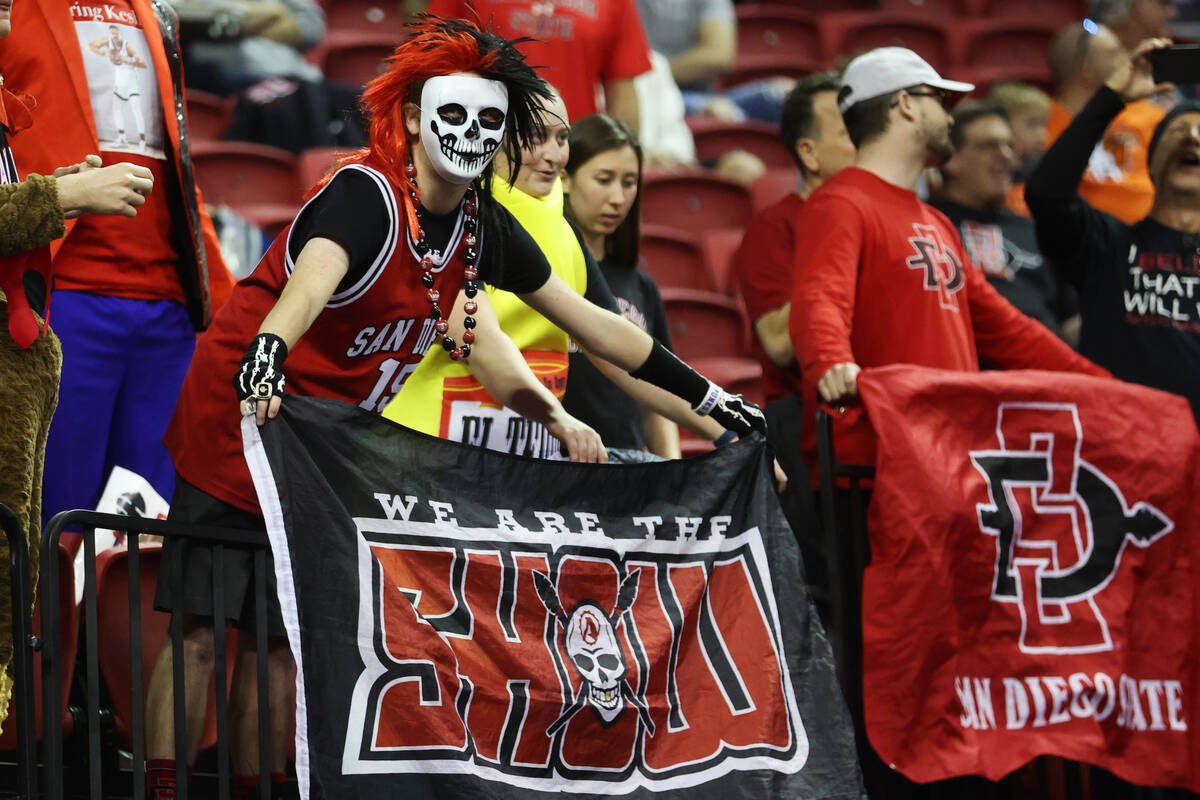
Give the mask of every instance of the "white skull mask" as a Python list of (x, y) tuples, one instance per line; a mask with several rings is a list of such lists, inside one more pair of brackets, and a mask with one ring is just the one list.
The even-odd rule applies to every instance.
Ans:
[(504, 135), (504, 124), (508, 106), (507, 88), (501, 82), (461, 73), (430, 78), (424, 84), (421, 94), (421, 142), (434, 169), (446, 181), (459, 185), (470, 183), (483, 171), (496, 152)]
[(608, 616), (595, 603), (585, 602), (576, 607), (568, 620), (564, 633), (564, 645), (568, 656), (583, 679), (588, 694), (587, 702), (606, 725), (614, 722), (624, 710), (625, 700), (622, 691), (622, 682), (627, 672), (624, 654)]

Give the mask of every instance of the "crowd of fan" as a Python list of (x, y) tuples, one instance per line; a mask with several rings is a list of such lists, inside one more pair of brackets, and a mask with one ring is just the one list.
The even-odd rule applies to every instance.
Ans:
[[(1025, 83), (999, 83), (986, 93), (938, 75), (916, 52), (880, 47), (850, 63), (844, 73), (773, 77), (726, 89), (718, 83), (736, 62), (736, 21), (731, 0), (625, 0), (584, 4), (598, 13), (580, 14), (569, 4), (483, 0), (409, 0), (404, 10), (450, 17), (476, 15), (505, 38), (535, 37), (521, 47), (558, 91), (570, 122), (604, 110), (642, 143), (634, 179), (641, 187), (641, 170), (700, 166), (749, 185), (765, 172), (761, 159), (741, 150), (700, 165), (685, 119), (700, 116), (778, 123), (781, 141), (796, 162), (795, 190), (755, 215), (733, 260), (733, 275), (749, 321), (774, 448), (790, 478), (784, 504), (796, 530), (816, 530), (810, 475), (815, 447), (811, 422), (818, 403), (846, 412), (861, 368), (906, 362), (951, 368), (1038, 367), (1111, 375), (1184, 395), (1200, 410), (1200, 321), (1191, 291), (1200, 269), (1200, 114), (1193, 87), (1154, 84), (1146, 58), (1169, 34), (1171, 5), (1151, 0), (1094, 0), (1087, 19), (1062, 28), (1047, 56), (1053, 78), (1052, 95)], [(50, 428), (44, 500), (34, 497), (24, 519), (30, 529), (64, 508), (95, 507), (105, 475), (116, 465), (132, 467), (168, 498), (176, 475), (159, 442), (190, 359), (195, 335), (230, 292), (229, 277), (183, 161), (175, 161), (176, 188), (151, 192), (172, 171), (133, 160), (105, 175), (87, 161), (59, 170), (60, 194), (67, 216), (88, 212), (56, 253), (55, 322), (62, 321), (63, 373), (56, 424)], [(351, 110), (357, 88), (330, 83), (304, 54), (325, 36), (321, 4), (314, 0), (174, 1), (181, 19), (188, 85), (278, 110), (280, 97), (302, 97), (299, 115), (338, 124), (278, 145), (363, 144), (366, 130)], [(0, 66), (43, 98), (42, 113), (62, 116), (65, 141), (76, 113), (64, 110), (69, 83), (35, 76), (36, 31), (20, 31), (0, 51)], [(870, 443), (848, 416), (838, 444), (842, 459), (871, 462)], [(280, 130), (295, 138), (297, 128), (247, 111), (241, 133), (269, 141)], [(662, 435), (663, 417), (654, 414), (638, 443), (678, 458), (678, 439)], [(642, 280), (628, 316), (662, 320), (663, 304)], [(54, 145), (19, 158), (22, 173), (62, 168)], [(819, 601), (824, 557), (817, 548), (805, 553)], [(86, 179), (90, 199), (68, 207), (74, 180)], [(897, 263), (924, 274), (924, 281), (904, 287)], [(136, 215), (138, 228), (120, 231), (111, 215)], [(189, 237), (168, 239), (173, 220), (177, 231), (190, 209)], [(105, 161), (127, 153), (124, 129)], [(607, 251), (602, 237), (586, 243), (599, 262)], [(45, 286), (30, 292), (35, 312), (44, 309)], [(104, 251), (105, 271), (83, 270)], [(44, 371), (57, 370), (50, 352)]]

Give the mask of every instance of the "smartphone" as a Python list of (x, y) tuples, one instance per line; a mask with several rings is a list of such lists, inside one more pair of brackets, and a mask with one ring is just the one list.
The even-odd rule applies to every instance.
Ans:
[(1149, 55), (1153, 71), (1153, 77), (1156, 82), (1171, 82), (1177, 84), (1191, 84), (1200, 83), (1200, 44), (1173, 45), (1166, 49), (1152, 51)]

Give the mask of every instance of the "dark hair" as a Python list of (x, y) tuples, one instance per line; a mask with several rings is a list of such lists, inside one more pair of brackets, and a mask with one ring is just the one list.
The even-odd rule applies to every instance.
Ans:
[(961, 149), (965, 140), (967, 127), (976, 120), (987, 117), (999, 117), (1008, 123), (1009, 119), (1005, 109), (997, 103), (985, 101), (966, 100), (955, 106), (951, 112), (954, 122), (950, 132), (950, 140), (955, 150)]
[[(844, 122), (851, 139), (856, 148), (860, 148), (881, 136), (887, 131), (889, 123), (889, 113), (900, 90), (857, 102), (842, 113)], [(839, 95), (839, 99), (850, 90), (844, 86)]]
[[(630, 146), (637, 157), (638, 169), (637, 194), (626, 217), (605, 241), (605, 255), (613, 257), (616, 262), (631, 267), (636, 267), (638, 263), (638, 245), (640, 230), (640, 204), (642, 189), (642, 177), (643, 159), (641, 146), (633, 130), (626, 122), (598, 112), (580, 119), (571, 124), (569, 139), (570, 153), (566, 168), (567, 174), (573, 176), (580, 167), (601, 153)], [(564, 205), (564, 213), (571, 222), (578, 224), (569, 200)]]
[(834, 72), (817, 72), (806, 77), (797, 83), (787, 95), (782, 106), (780, 129), (783, 142), (803, 175), (804, 166), (796, 152), (796, 143), (803, 138), (812, 138), (816, 132), (813, 104), (816, 95), (823, 92), (838, 92), (840, 80)]

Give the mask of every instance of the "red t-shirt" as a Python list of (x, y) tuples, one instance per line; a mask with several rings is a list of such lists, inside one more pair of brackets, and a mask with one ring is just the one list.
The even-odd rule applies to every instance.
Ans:
[(538, 69), (539, 75), (556, 87), (564, 101), (571, 121), (597, 112), (597, 90), (608, 82), (632, 78), (651, 69), (645, 35), (633, 0), (436, 0), (431, 1), (428, 8), (429, 13), (446, 18), (480, 19), (486, 28), (505, 38), (531, 37), (539, 41), (528, 41), (518, 45), (530, 65)]
[[(1110, 374), (1075, 353), (1056, 336), (1005, 301), (969, 261), (955, 228), (944, 215), (919, 200), (915, 193), (888, 183), (863, 169), (849, 167), (813, 193), (799, 218), (790, 329), (804, 379), (804, 407), (816, 409), (816, 384), (835, 363), (852, 362), (864, 368), (900, 363), (977, 372), (980, 355), (1000, 367), (1076, 371), (1105, 376)], [(836, 429), (836, 458), (842, 462), (874, 464), (874, 436), (864, 416), (850, 413)], [(801, 449), (812, 462), (816, 450), (814, 426), (805, 426)]]
[(104, 163), (131, 162), (151, 169), (156, 186), (134, 219), (117, 216), (86, 215), (79, 219), (57, 254), (54, 264), (56, 288), (143, 299), (168, 299), (186, 303), (175, 266), (178, 257), (172, 242), (172, 220), (166, 183), (174, 177), (167, 160), (169, 151), (155, 65), (144, 31), (128, 0), (102, 0), (87, 4), (74, 4), (70, 7), (88, 81), (92, 110)]
[[(752, 325), (764, 315), (791, 302), (795, 256), (795, 227), (805, 201), (799, 195), (793, 193), (756, 215), (748, 225), (740, 247), (735, 256), (734, 270)], [(801, 379), (799, 367), (795, 361), (786, 368), (778, 366), (769, 358), (752, 328), (752, 349), (763, 367), (763, 387), (765, 400), (769, 403), (786, 395), (801, 395)]]

